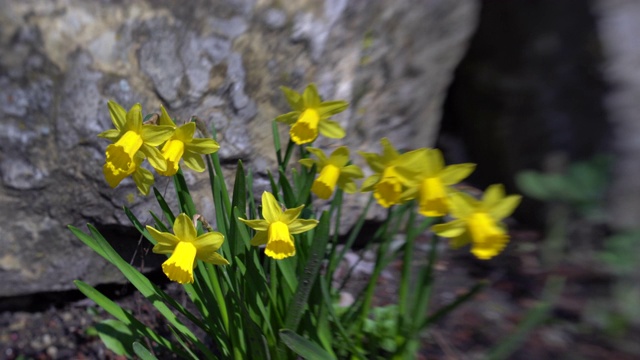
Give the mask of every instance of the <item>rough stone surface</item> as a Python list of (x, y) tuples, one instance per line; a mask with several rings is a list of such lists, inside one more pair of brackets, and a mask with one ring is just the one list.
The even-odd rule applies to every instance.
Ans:
[[(266, 188), (266, 171), (273, 168), (275, 157), (271, 152), (271, 119), (289, 109), (277, 88), (282, 84), (301, 91), (307, 83), (316, 82), (323, 98), (350, 100), (350, 110), (335, 117), (350, 134), (343, 142), (322, 140), (316, 143), (328, 149), (345, 143), (355, 149), (370, 151), (378, 148), (379, 137), (387, 136), (404, 148), (434, 145), (444, 94), (475, 25), (478, 7), (475, 0), (382, 0), (368, 1), (342, 0), (279, 2), (273, 1), (230, 0), (177, 2), (165, 0), (104, 1), (92, 2), (79, 0), (21, 1), (0, 0), (0, 115), (3, 127), (0, 137), (0, 297), (40, 291), (71, 289), (74, 278), (94, 283), (117, 281), (121, 277), (66, 229), (67, 223), (84, 228), (86, 222), (94, 223), (123, 255), (132, 259), (144, 251), (122, 210), (123, 204), (148, 223), (148, 210), (158, 210), (152, 198), (139, 197), (130, 178), (113, 190), (104, 181), (101, 168), (107, 143), (95, 134), (112, 127), (105, 102), (112, 98), (127, 108), (140, 101), (146, 112), (156, 111), (163, 103), (172, 115), (184, 120), (195, 114), (218, 131), (221, 146), (220, 155), (231, 176), (235, 160), (241, 159), (256, 172), (256, 187)], [(205, 175), (185, 171), (204, 217), (214, 218)], [(156, 178), (158, 188), (173, 202), (168, 179)], [(161, 259), (148, 254), (142, 266), (156, 266)], [(347, 198), (349, 207), (357, 208), (364, 200), (356, 196)], [(353, 220), (346, 216), (344, 232)]]

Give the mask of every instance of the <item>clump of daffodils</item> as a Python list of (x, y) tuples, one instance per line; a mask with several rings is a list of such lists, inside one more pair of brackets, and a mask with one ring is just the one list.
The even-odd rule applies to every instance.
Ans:
[(163, 176), (172, 176), (177, 173), (181, 158), (187, 167), (198, 172), (204, 172), (205, 164), (201, 156), (214, 153), (219, 149), (218, 143), (213, 139), (203, 139), (195, 138), (196, 125), (193, 121), (177, 127), (162, 105), (158, 124), (150, 123), (143, 123), (142, 108), (140, 104), (134, 105), (128, 112), (114, 101), (109, 101), (108, 106), (115, 129), (111, 129), (97, 135), (112, 142), (106, 149), (106, 159), (103, 170), (106, 181), (113, 189), (128, 176), (132, 176), (139, 191), (146, 196), (154, 182), (153, 173), (141, 166), (146, 158), (157, 173)]

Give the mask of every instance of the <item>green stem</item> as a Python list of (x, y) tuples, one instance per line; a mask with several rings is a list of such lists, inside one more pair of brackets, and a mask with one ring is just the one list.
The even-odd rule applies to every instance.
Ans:
[(404, 249), (404, 255), (399, 292), (398, 322), (400, 325), (400, 331), (407, 329), (407, 325), (410, 321), (407, 316), (407, 310), (409, 306), (408, 291), (409, 285), (411, 278), (411, 266), (413, 258), (414, 242), (416, 237), (412, 230), (415, 219), (415, 212), (412, 208), (410, 212), (409, 219), (407, 224), (406, 239)]

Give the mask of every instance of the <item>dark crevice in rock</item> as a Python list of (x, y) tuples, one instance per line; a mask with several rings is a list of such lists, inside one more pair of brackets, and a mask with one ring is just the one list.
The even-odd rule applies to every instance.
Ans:
[[(80, 303), (87, 300), (86, 296), (78, 290), (68, 290), (66, 291), (56, 291), (42, 292), (25, 295), (6, 297), (0, 297), (0, 313), (5, 312), (14, 312), (18, 311), (25, 312), (42, 312), (52, 308), (60, 309), (75, 303)], [(117, 300), (133, 294), (137, 291), (134, 286), (128, 283), (124, 284), (109, 283), (95, 286), (96, 289), (107, 297), (112, 300)], [(169, 281), (160, 269), (144, 273), (154, 284), (161, 286), (166, 285)]]
[[(482, 188), (497, 182), (505, 183), (509, 192), (518, 192), (514, 179), (517, 173), (526, 169), (544, 169), (551, 158), (560, 156), (570, 161), (589, 159), (596, 154), (608, 151), (610, 127), (605, 114), (603, 100), (606, 89), (600, 70), (602, 59), (595, 19), (588, 2), (579, 0), (565, 1), (544, 0), (520, 2), (483, 1), (478, 29), (472, 39), (467, 53), (459, 65), (445, 103), (438, 146), (443, 148), (450, 162), (473, 162), (479, 165), (468, 181)], [(528, 219), (539, 218), (540, 207), (525, 203), (520, 209), (521, 216), (527, 213)]]

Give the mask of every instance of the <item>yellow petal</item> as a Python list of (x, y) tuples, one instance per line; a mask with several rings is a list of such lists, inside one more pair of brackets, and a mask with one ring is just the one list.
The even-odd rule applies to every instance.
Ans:
[(152, 125), (142, 125), (140, 133), (145, 144), (152, 146), (158, 146), (170, 138), (171, 138), (174, 133), (174, 128), (170, 126)]
[(387, 164), (399, 157), (399, 153), (397, 151), (393, 146), (389, 140), (388, 138), (383, 138), (381, 139), (382, 151), (382, 157), (381, 155), (382, 161), (386, 164)]
[(466, 231), (466, 224), (464, 220), (457, 219), (450, 222), (435, 225), (431, 228), (433, 232), (442, 237), (451, 238), (457, 237)]
[(341, 189), (346, 193), (351, 194), (355, 193), (358, 189), (357, 186), (354, 181), (349, 178), (345, 178), (347, 179), (339, 179), (337, 186)]
[(214, 252), (215, 253), (211, 253), (207, 260), (202, 260), (211, 263), (215, 265), (229, 265), (229, 261), (225, 259), (222, 255), (219, 254)]
[(353, 179), (359, 179), (364, 177), (364, 175), (362, 171), (359, 166), (355, 165), (348, 165), (341, 168), (341, 177)]
[(118, 131), (124, 128), (126, 123), (126, 115), (127, 113), (125, 109), (113, 100), (109, 100), (107, 104), (112, 122), (114, 126)]
[(197, 259), (207, 262), (211, 263), (215, 260), (219, 260), (218, 256), (214, 255), (224, 242), (224, 235), (218, 232), (209, 232), (199, 236), (193, 243), (197, 250)]
[(339, 168), (341, 168), (345, 166), (349, 161), (349, 149), (345, 146), (340, 146), (332, 152), (328, 160), (328, 163), (332, 164)]
[(285, 222), (283, 223), (289, 224), (300, 216), (301, 213), (305, 206), (306, 205), (302, 205), (295, 208), (288, 209), (284, 211), (284, 212), (280, 217), (280, 221)]
[(146, 157), (153, 168), (159, 173), (163, 172), (167, 170), (167, 165), (166, 161), (162, 155), (162, 153), (156, 148), (152, 146), (146, 145), (148, 144), (143, 144), (140, 150)]
[(467, 194), (457, 191), (453, 191), (450, 195), (450, 200), (449, 202), (451, 215), (456, 218), (460, 219), (464, 219), (469, 217), (475, 212), (478, 207), (478, 202), (474, 198)]
[(142, 123), (142, 108), (140, 104), (136, 104), (127, 112), (126, 116), (125, 131), (133, 131), (137, 133), (141, 133)]
[(376, 184), (380, 181), (381, 177), (380, 175), (376, 174), (374, 174), (369, 177), (363, 181), (360, 191), (363, 192), (373, 191)]
[(371, 153), (359, 151), (358, 152), (365, 160), (373, 172), (378, 173), (379, 173), (383, 172), (386, 164), (383, 162), (381, 156), (375, 153)]
[(319, 221), (314, 219), (296, 219), (289, 224), (289, 232), (293, 235), (305, 232), (310, 230), (314, 228), (318, 225)]
[(450, 186), (458, 183), (462, 180), (469, 176), (475, 169), (476, 165), (471, 163), (465, 163), (459, 164), (450, 165), (444, 168), (438, 175), (441, 179), (444, 185)]
[(320, 106), (321, 100), (319, 95), (315, 84), (311, 82), (305, 89), (302, 96), (304, 105), (307, 108), (316, 108)]
[(171, 280), (180, 283), (180, 284), (193, 283), (194, 280), (193, 275), (193, 269), (195, 266), (195, 259), (197, 251), (193, 243), (189, 242), (180, 241), (177, 245), (171, 257), (162, 264), (163, 273)]
[(203, 172), (206, 168), (204, 160), (202, 159), (202, 155), (188, 151), (183, 154), (183, 160), (186, 166), (193, 170), (197, 172)]
[(300, 111), (294, 111), (284, 114), (280, 115), (275, 118), (275, 121), (291, 125), (295, 123), (299, 117), (301, 113)]
[(180, 241), (174, 234), (169, 233), (165, 232), (161, 232), (154, 228), (150, 226), (145, 226), (151, 237), (158, 243), (154, 246), (153, 251), (154, 253), (163, 254), (167, 254), (172, 252)]
[(486, 188), (482, 197), (482, 204), (486, 207), (484, 208), (489, 208), (501, 201), (505, 196), (505, 190), (503, 184), (493, 184)]
[(428, 149), (422, 148), (423, 149), (412, 150), (397, 157), (393, 162), (396, 169), (396, 176), (400, 178), (401, 182), (406, 185), (412, 184), (422, 181), (427, 170), (426, 163)]
[(190, 217), (184, 213), (181, 213), (175, 220), (173, 225), (173, 229), (174, 233), (179, 240), (185, 242), (192, 242), (197, 238), (197, 233), (193, 223)]
[(159, 120), (159, 125), (164, 125), (168, 126), (175, 127), (176, 125), (171, 118), (165, 108), (161, 104), (160, 110), (161, 108), (161, 114)]
[(489, 213), (492, 217), (498, 221), (503, 219), (511, 215), (520, 203), (522, 198), (520, 195), (510, 195), (500, 201), (487, 209)]
[(447, 192), (444, 186), (438, 177), (429, 177), (424, 179), (420, 188), (419, 209), (420, 214), (427, 217), (434, 217), (443, 216), (448, 213), (448, 209), (449, 209)]
[(141, 167), (137, 167), (135, 172), (133, 174), (133, 179), (139, 191), (145, 196), (149, 194), (150, 188), (154, 183), (154, 178), (152, 173), (146, 169)]
[(280, 87), (280, 88), (284, 95), (291, 108), (299, 112), (303, 111), (303, 106), (302, 97), (299, 93), (287, 87), (283, 86)]
[(328, 138), (335, 139), (340, 139), (345, 137), (346, 133), (345, 131), (338, 122), (330, 120), (321, 120), (318, 125), (319, 132), (324, 136)]
[(323, 102), (319, 105), (318, 110), (320, 114), (321, 118), (328, 118), (345, 110), (348, 108), (349, 104), (345, 101), (337, 100), (339, 101), (329, 101)]
[(266, 191), (262, 195), (262, 213), (263, 217), (267, 222), (272, 223), (280, 220), (280, 216), (282, 215), (282, 209), (280, 204), (272, 194)]
[(258, 246), (266, 244), (268, 240), (267, 231), (258, 231), (251, 240), (250, 243), (253, 246)]
[(197, 153), (202, 155), (214, 153), (218, 151), (220, 147), (218, 143), (214, 139), (206, 138), (200, 139), (202, 138), (194, 138), (191, 142), (187, 144), (187, 149), (192, 152)]
[(162, 149), (162, 155), (166, 162), (166, 171), (158, 171), (159, 174), (166, 176), (172, 176), (176, 174), (179, 168), (179, 163), (183, 155), (184, 151), (184, 142), (176, 139), (173, 139), (166, 142)]
[(327, 157), (326, 156), (322, 150), (318, 148), (308, 147), (307, 146), (306, 150), (318, 158), (317, 165), (318, 163), (318, 168), (320, 169), (325, 166), (328, 161)]
[(336, 166), (332, 164), (327, 164), (321, 171), (319, 176), (314, 182), (311, 189), (317, 196), (323, 199), (328, 199), (332, 195), (333, 191), (337, 184), (338, 179), (340, 175), (340, 169)]
[(275, 259), (283, 259), (295, 255), (295, 246), (288, 227), (285, 223), (278, 221), (270, 224), (268, 231), (268, 239), (265, 254), (266, 255)]
[(438, 173), (444, 168), (444, 162), (442, 154), (439, 149), (429, 149), (425, 152), (426, 156), (425, 162), (426, 170), (425, 175), (429, 177), (435, 176)]
[(318, 135), (318, 124), (320, 120), (318, 112), (314, 109), (306, 109), (299, 117), (290, 130), (290, 137), (298, 145), (309, 143), (316, 139)]
[(194, 122), (190, 122), (178, 127), (175, 131), (174, 138), (179, 140), (185, 143), (189, 143), (192, 139), (193, 140), (196, 128), (196, 123)]
[(239, 220), (251, 228), (257, 231), (267, 231), (269, 224), (267, 221), (260, 219), (251, 220), (247, 220), (242, 218), (238, 218)]
[(105, 131), (97, 135), (98, 137), (106, 139), (112, 142), (116, 142), (117, 140), (120, 136), (120, 132), (116, 129), (111, 129), (106, 131)]
[(307, 159), (301, 159), (300, 158), (299, 163), (306, 167), (310, 169), (316, 162), (315, 160), (306, 158)]

